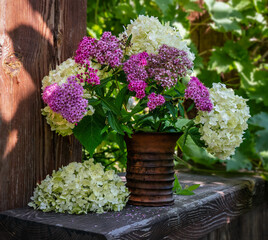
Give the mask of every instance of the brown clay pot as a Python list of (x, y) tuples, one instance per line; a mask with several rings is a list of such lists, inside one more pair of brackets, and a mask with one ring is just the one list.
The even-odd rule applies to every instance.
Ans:
[(148, 206), (163, 206), (172, 205), (174, 202), (172, 189), (174, 180), (174, 170), (173, 155), (176, 142), (183, 133), (146, 133), (140, 132), (132, 135), (132, 138), (125, 137), (128, 152), (127, 163), (127, 174), (126, 172), (127, 186), (131, 193), (128, 203), (133, 205)]

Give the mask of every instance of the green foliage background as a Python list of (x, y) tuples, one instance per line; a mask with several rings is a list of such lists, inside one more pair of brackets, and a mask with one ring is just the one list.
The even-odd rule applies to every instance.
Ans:
[[(200, 6), (196, 1), (186, 0), (152, 0), (88, 0), (87, 17), (87, 32), (89, 36), (99, 38), (103, 31), (112, 31), (116, 36), (123, 31), (123, 27), (130, 23), (130, 19), (134, 19), (140, 14), (158, 17), (160, 21), (169, 21), (174, 27), (179, 29), (182, 36), (189, 41), (190, 47), (196, 55), (194, 71), (202, 82), (209, 88), (213, 82), (223, 82), (229, 87), (234, 88), (237, 94), (247, 98), (252, 117), (249, 121), (249, 128), (244, 136), (245, 139), (232, 158), (224, 163), (227, 171), (236, 171), (242, 169), (257, 171), (267, 178), (268, 170), (268, 29), (267, 25), (268, 19), (268, 0), (231, 0), (224, 2), (220, 2), (213, 0), (206, 0)], [(184, 146), (180, 145), (184, 153), (182, 161), (199, 166), (203, 165), (207, 168), (215, 169), (222, 161), (211, 156), (201, 149), (189, 138)], [(116, 145), (111, 144), (107, 146), (104, 142), (93, 157), (109, 168), (115, 168), (115, 162), (121, 170), (125, 169), (126, 153)], [(191, 39), (192, 34), (197, 28), (204, 27), (222, 35), (222, 44), (218, 46), (212, 46), (204, 52), (198, 52), (197, 48)], [(206, 18), (197, 23), (191, 23), (189, 18), (190, 13), (195, 12), (203, 13), (207, 12)]]

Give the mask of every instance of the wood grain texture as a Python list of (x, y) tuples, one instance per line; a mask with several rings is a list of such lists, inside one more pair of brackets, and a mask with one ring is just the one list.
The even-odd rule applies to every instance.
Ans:
[(38, 1), (34, 0), (0, 0), (0, 71), (0, 189), (0, 210), (13, 209), (11, 208), (26, 206), (37, 182), (41, 180), (48, 174), (62, 166), (81, 159), (81, 146), (73, 137), (60, 137), (51, 131), (45, 120), (41, 115), (41, 109), (43, 105), (41, 98), (41, 79), (58, 64), (72, 56), (80, 40), (86, 34), (86, 0), (67, 1), (53, 0)]
[[(193, 196), (175, 196), (175, 203), (173, 206), (159, 207), (141, 207), (128, 205), (122, 212), (110, 212), (103, 214), (71, 215), (65, 214), (45, 213), (28, 208), (11, 210), (0, 213), (0, 236), (5, 236), (2, 240), (25, 239), (107, 239), (140, 240), (146, 239), (157, 240), (168, 239), (166, 240), (189, 239), (229, 239), (244, 240), (244, 236), (250, 232), (250, 222), (259, 219), (258, 221), (263, 223), (263, 227), (258, 229), (263, 232), (253, 236), (255, 240), (263, 240), (265, 235), (264, 229), (268, 219), (267, 196), (268, 191), (266, 182), (259, 178), (237, 177), (239, 178), (229, 178), (214, 176), (205, 176), (181, 173), (178, 175), (180, 182), (184, 185), (197, 183), (201, 184)], [(230, 229), (233, 222), (235, 227), (228, 232), (229, 236), (239, 236), (239, 238), (228, 237), (225, 230), (229, 223)], [(248, 227), (247, 232), (236, 234), (235, 229), (240, 232), (243, 224)], [(19, 238), (27, 234), (27, 238)], [(253, 232), (248, 234), (252, 236)]]
[(199, 240), (213, 240), (217, 239), (226, 240), (235, 240), (239, 239), (246, 240), (261, 239), (265, 240), (268, 239), (268, 229), (267, 225), (268, 217), (268, 203), (266, 202), (257, 207), (251, 211), (236, 218), (234, 220), (220, 228), (210, 233), (205, 237), (204, 237)]

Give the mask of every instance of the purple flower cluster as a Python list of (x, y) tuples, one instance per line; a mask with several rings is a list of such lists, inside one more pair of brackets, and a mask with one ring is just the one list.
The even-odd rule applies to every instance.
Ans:
[(194, 100), (195, 104), (197, 109), (201, 111), (206, 111), (210, 112), (213, 108), (213, 105), (209, 97), (209, 92), (207, 88), (201, 83), (197, 77), (191, 77), (186, 90), (185, 91), (185, 97), (186, 99), (190, 98), (190, 99)]
[[(184, 77), (189, 69), (191, 69), (193, 65), (193, 62), (189, 60), (186, 52), (166, 45), (162, 45), (159, 50), (158, 54), (151, 54), (149, 55), (145, 52), (134, 55), (131, 56), (129, 60), (124, 63), (123, 69), (127, 76), (127, 80), (129, 83), (128, 87), (130, 91), (136, 92), (136, 97), (141, 99), (146, 97), (145, 90), (148, 85), (149, 81), (148, 79), (153, 79), (156, 83), (164, 88), (171, 88), (176, 84), (179, 77)], [(164, 96), (152, 94), (148, 96), (148, 106), (150, 110), (154, 109), (157, 106), (162, 105), (165, 101)]]
[(98, 63), (102, 64), (106, 64), (112, 67), (116, 67), (121, 65), (121, 60), (123, 56), (123, 52), (121, 48), (120, 47), (120, 43), (119, 39), (118, 39), (109, 32), (104, 32), (100, 40), (96, 40), (95, 38), (85, 37), (84, 37), (80, 43), (76, 52), (75, 61), (77, 63), (90, 66), (90, 60), (93, 59), (97, 61)]
[(186, 52), (182, 50), (178, 50), (177, 48), (166, 46), (168, 45), (162, 45), (159, 50), (158, 54), (150, 54), (148, 58), (148, 73), (149, 77), (154, 79), (158, 84), (165, 88), (165, 87), (170, 88), (176, 84), (178, 77), (184, 77), (189, 69), (193, 68), (193, 62), (189, 60)]
[(129, 90), (132, 91), (136, 92), (136, 97), (140, 99), (144, 98), (146, 96), (145, 91), (146, 86), (147, 88), (147, 83), (141, 80), (137, 80), (135, 81), (131, 81), (128, 86)]
[(83, 88), (77, 81), (75, 76), (72, 76), (67, 79), (67, 83), (65, 83), (60, 86), (55, 83), (52, 85), (48, 86), (44, 89), (43, 96), (44, 101), (54, 112), (59, 113), (69, 122), (72, 123), (79, 122), (83, 117), (87, 111), (88, 104), (87, 100), (83, 98)]
[(162, 95), (158, 94), (160, 95), (156, 95), (154, 92), (152, 93), (148, 96), (149, 102), (148, 100), (147, 106), (148, 106), (150, 110), (154, 110), (157, 106), (160, 106), (164, 104), (165, 103), (165, 99)]
[(79, 79), (80, 82), (86, 82), (92, 85), (99, 85), (100, 83), (99, 77), (97, 75), (98, 70), (96, 69), (91, 68), (89, 67), (86, 72), (81, 73), (76, 75), (76, 78)]
[(82, 65), (86, 65), (90, 66), (90, 60), (94, 54), (95, 52), (95, 48), (97, 40), (94, 38), (88, 37), (84, 37), (80, 42), (77, 50), (76, 51), (75, 62)]
[(128, 87), (130, 91), (132, 91), (136, 92), (136, 97), (141, 99), (145, 97), (145, 88), (147, 87), (147, 83), (145, 81), (148, 77), (145, 67), (147, 65), (147, 61), (148, 55), (146, 52), (144, 52), (134, 55), (132, 55), (129, 60), (124, 63), (123, 69), (124, 71), (127, 75), (127, 80), (129, 83)]

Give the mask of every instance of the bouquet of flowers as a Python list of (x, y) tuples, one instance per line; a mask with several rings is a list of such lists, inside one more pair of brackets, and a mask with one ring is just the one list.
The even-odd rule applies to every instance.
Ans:
[(241, 143), (244, 131), (247, 127), (247, 121), (250, 116), (246, 100), (234, 94), (233, 90), (229, 89), (223, 84), (214, 84), (210, 90), (202, 84), (199, 79), (193, 76), (193, 62), (195, 57), (181, 37), (178, 31), (167, 24), (162, 25), (156, 17), (140, 16), (127, 26), (124, 32), (117, 37), (105, 31), (99, 40), (89, 37), (84, 37), (80, 43), (73, 59), (69, 59), (64, 62), (43, 79), (43, 100), (47, 105), (42, 111), (52, 129), (64, 136), (72, 134), (81, 142), (91, 155), (99, 144), (111, 133), (115, 134), (118, 145), (123, 147), (124, 135), (131, 135), (139, 131), (150, 132), (192, 132), (199, 133), (199, 142), (213, 155), (222, 159), (227, 159)]

